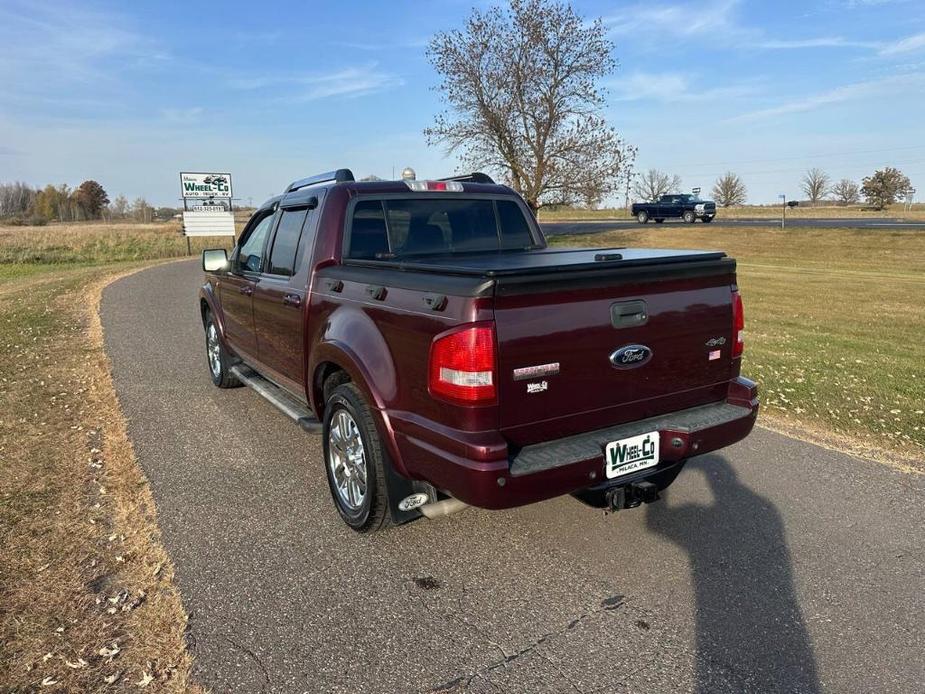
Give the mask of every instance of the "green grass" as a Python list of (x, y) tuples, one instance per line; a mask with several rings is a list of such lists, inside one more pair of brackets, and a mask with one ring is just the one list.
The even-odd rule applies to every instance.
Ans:
[(683, 247), (722, 249), (738, 260), (738, 278), (745, 302), (747, 343), (742, 372), (760, 382), (764, 410), (771, 417), (837, 433), (873, 449), (882, 448), (925, 460), (925, 268), (925, 234), (841, 229), (809, 229), (789, 230), (672, 225), (654, 229), (609, 232), (552, 241), (557, 245)]

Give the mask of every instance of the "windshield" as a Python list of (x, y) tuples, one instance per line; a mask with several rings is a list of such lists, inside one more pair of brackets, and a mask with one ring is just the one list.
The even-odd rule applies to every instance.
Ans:
[(350, 224), (347, 245), (347, 257), (357, 259), (391, 259), (426, 255), (524, 249), (537, 246), (523, 211), (518, 203), (509, 199), (470, 199), (439, 197), (416, 197), (412, 198), (364, 199), (356, 202)]

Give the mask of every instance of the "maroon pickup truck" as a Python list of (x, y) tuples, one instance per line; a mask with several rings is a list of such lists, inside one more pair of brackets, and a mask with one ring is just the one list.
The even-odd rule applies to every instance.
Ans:
[(758, 407), (756, 384), (740, 376), (744, 323), (733, 260), (718, 252), (629, 248), (549, 249), (532, 213), (515, 191), (480, 174), (441, 180), (357, 182), (347, 169), (294, 182), (251, 217), (229, 258), (223, 249), (203, 253), (204, 282), (199, 297), (211, 378), (219, 388), (247, 384), (307, 430), (322, 433), (325, 472), (336, 507), (346, 523), (360, 532), (471, 506), (500, 510), (570, 493), (593, 507), (615, 510), (650, 502), (675, 479), (687, 458), (737, 442), (752, 430)]

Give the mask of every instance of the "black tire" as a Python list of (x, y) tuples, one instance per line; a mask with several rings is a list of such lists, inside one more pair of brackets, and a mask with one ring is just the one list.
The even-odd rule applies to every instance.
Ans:
[(638, 223), (643, 224), (647, 223), (649, 219), (648, 213), (644, 211), (640, 211), (636, 216)]
[[(343, 383), (332, 390), (325, 404), (322, 438), (325, 474), (328, 481), (330, 493), (340, 516), (349, 527), (360, 533), (369, 533), (389, 527), (391, 522), (386, 485), (385, 466), (390, 464), (380, 438), (371, 410), (359, 389), (352, 383)], [(362, 498), (355, 505), (349, 502), (350, 491), (341, 491), (339, 482), (335, 477), (334, 467), (341, 470), (343, 479), (347, 480), (345, 489), (351, 486), (349, 478), (356, 475), (356, 462), (351, 473), (346, 475), (347, 465), (332, 464), (332, 452), (336, 447), (332, 439), (332, 427), (338, 427), (334, 420), (344, 413), (354, 424), (362, 444), (363, 467), (366, 475), (366, 488)], [(341, 445), (342, 452), (350, 448)]]
[(664, 222), (665, 220), (662, 218), (656, 218), (654, 221), (659, 224)]
[(702, 222), (705, 223), (710, 223), (713, 221), (713, 217), (711, 216), (706, 216), (702, 218)]
[(683, 213), (682, 218), (685, 223), (694, 223), (696, 220), (696, 216), (692, 210), (685, 210)]
[(205, 329), (207, 364), (213, 384), (220, 388), (240, 387), (241, 383), (230, 371), (232, 360), (219, 338), (218, 328), (213, 319), (211, 312), (207, 312), (204, 325)]

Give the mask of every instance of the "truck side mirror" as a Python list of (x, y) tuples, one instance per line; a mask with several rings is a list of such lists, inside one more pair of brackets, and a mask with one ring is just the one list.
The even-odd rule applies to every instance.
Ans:
[(209, 249), (202, 252), (202, 267), (205, 272), (223, 272), (229, 269), (227, 254), (225, 249)]

